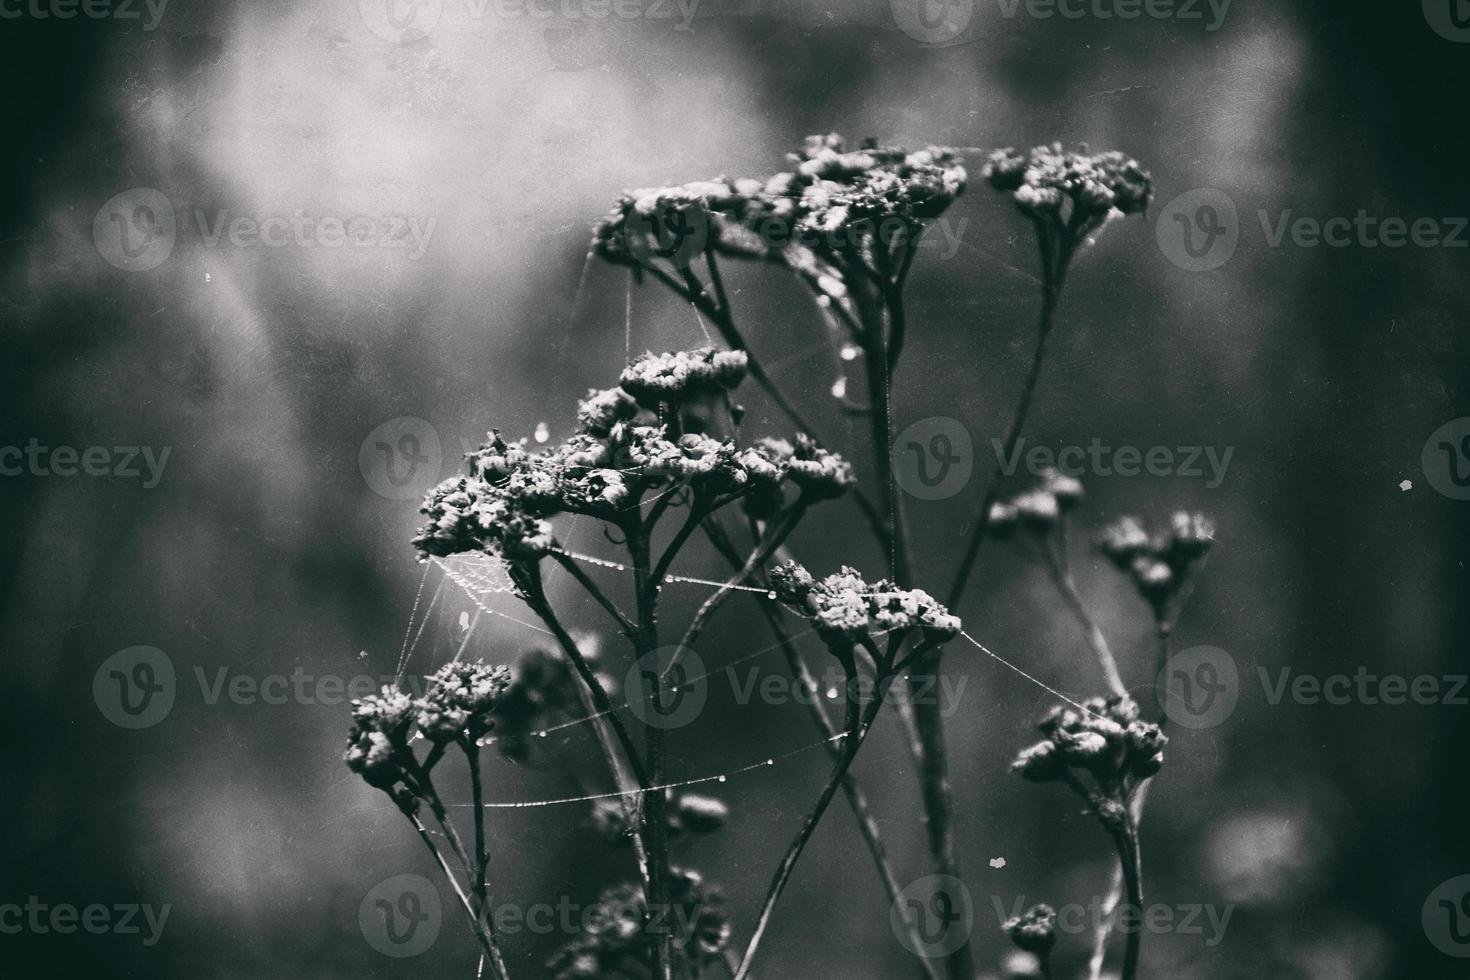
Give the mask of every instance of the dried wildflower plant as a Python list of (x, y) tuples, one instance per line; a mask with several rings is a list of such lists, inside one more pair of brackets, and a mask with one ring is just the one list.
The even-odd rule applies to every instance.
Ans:
[[(638, 878), (601, 894), (598, 915), (547, 966), (554, 977), (698, 977), (716, 963), (745, 980), (807, 842), (841, 790), (913, 950), (925, 948), (852, 765), (886, 703), (908, 729), (934, 873), (961, 876), (942, 719), (932, 699), (888, 697), (896, 683), (918, 690), (934, 682), (946, 645), (960, 638), (980, 649), (956, 616), (984, 540), (1007, 540), (1045, 567), (1098, 662), (1107, 694), (1059, 705), (1041, 722), (1042, 740), (1021, 751), (1011, 768), (1031, 782), (1062, 784), (1081, 798), (1114, 843), (1120, 860), (1110, 905), (1143, 903), (1139, 825), (1149, 780), (1161, 770), (1167, 737), (1130, 697), (1117, 661), (1074, 584), (1069, 565), (1069, 530), (1085, 498), (1079, 479), (1050, 471), (1033, 487), (1006, 488), (1000, 468), (990, 475), (943, 602), (917, 586), (904, 507), (893, 477), (891, 388), (907, 332), (904, 292), (921, 234), (967, 187), (962, 151), (935, 147), (914, 151), (828, 135), (809, 137), (780, 173), (629, 191), (593, 230), (592, 253), (672, 291), (716, 327), (724, 346), (631, 357), (614, 387), (589, 392), (576, 407), (577, 432), (547, 448), (492, 432), (460, 476), (431, 491), (415, 546), (425, 560), (484, 554), (502, 562), (516, 595), (544, 625), (555, 647), (525, 652), (513, 670), (457, 660), (438, 670), (421, 699), (389, 689), (356, 703), (346, 763), (401, 808), (449, 879), (482, 947), (482, 965), (498, 978), (508, 974), (486, 911), (490, 856), (485, 848), (480, 748), (493, 738), (507, 761), (564, 773), (578, 790), (589, 834), (633, 852)], [(778, 865), (742, 952), (717, 889), (684, 865), (687, 851), (731, 820), (730, 805), (669, 778), (665, 727), (653, 721), (681, 661), (722, 604), (738, 593), (751, 595), (785, 658), (833, 767)], [(1030, 411), (1069, 265), (1108, 222), (1147, 210), (1151, 176), (1130, 157), (1053, 146), (990, 153), (981, 174), (1032, 222), (1040, 256), (1040, 311), (1035, 349), (997, 458), (1010, 458)], [(869, 423), (860, 456), (872, 469), (865, 487), (764, 368), (740, 326), (720, 268), (726, 258), (789, 271), (808, 289), (835, 342), (865, 363), (867, 404), (843, 406)], [(1100, 554), (1126, 575), (1152, 614), (1161, 659), (1215, 534), (1206, 517), (1181, 513), (1159, 534), (1125, 518), (1098, 537)], [(796, 533), (810, 507), (856, 505), (888, 565), (875, 578), (847, 566), (819, 578), (791, 556)], [(676, 565), (698, 536), (731, 567), (681, 630), (670, 632), (661, 594)], [(565, 624), (544, 581), (553, 566), (567, 573), (627, 646), (621, 654)], [(449, 748), (461, 750), (471, 769), (474, 851), (464, 847), (431, 776)], [(1040, 904), (1003, 926), (1017, 947), (1046, 973), (1057, 936), (1053, 909)], [(784, 414), (794, 431), (746, 441), (736, 394), (748, 375)], [(829, 716), (803, 648), (809, 635), (849, 680), (842, 718)], [(614, 559), (578, 555), (560, 544), (566, 519), (591, 520), (625, 553)], [(977, 971), (970, 936), (935, 961), (917, 955), (916, 966), (926, 977), (973, 980)], [(587, 722), (601, 751), (597, 766), (536, 735)], [(629, 655), (653, 682), (628, 693), (637, 727), (613, 703)], [(1120, 960), (1123, 980), (1138, 976), (1140, 929), (1131, 929)], [(599, 566), (631, 574), (631, 599), (597, 581)], [(1112, 925), (1095, 935), (1091, 975), (1101, 976)], [(654, 929), (672, 913), (690, 929)], [(425, 807), (444, 835), (431, 835), (420, 816)]]

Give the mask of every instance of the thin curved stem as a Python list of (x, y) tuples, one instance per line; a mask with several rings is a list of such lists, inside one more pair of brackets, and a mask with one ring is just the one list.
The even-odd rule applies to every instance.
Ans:
[(552, 552), (552, 557), (583, 587), (585, 591), (615, 619), (625, 634), (631, 636), (636, 626), (576, 563), (575, 559), (559, 549)]
[(798, 500), (768, 528), (761, 540), (737, 571), (720, 585), (719, 589), (705, 600), (696, 612), (662, 674), (666, 677), (682, 658), (684, 652), (696, 642), (716, 610), (731, 594), (771, 557), (795, 529), (807, 507), (805, 500)]
[[(897, 909), (911, 941), (911, 950), (923, 949), (923, 941), (916, 922), (908, 908), (898, 902), (902, 887), (890, 863), (878, 823), (869, 810), (867, 799), (856, 776), (850, 770), (841, 778), (842, 789), (893, 908)], [(838, 732), (821, 700), (820, 688), (781, 618), (781, 612), (775, 600), (760, 595), (758, 603), (797, 683), (806, 694), (806, 707), (823, 738), (825, 747), (835, 766), (840, 760), (843, 748), (837, 744)], [(706, 521), (705, 527), (711, 541), (735, 569), (740, 567), (741, 559), (718, 525)], [(921, 956), (916, 956), (921, 968), (929, 980), (941, 980), (933, 963)]]
[[(460, 884), (417, 815), (408, 810), (404, 810), (405, 815), (413, 825), (420, 838), (425, 844), (449, 882), (472, 928), (486, 955), (492, 964), (502, 962), (498, 946), (493, 937), (487, 932), (488, 921), (483, 924), (471, 905)], [(498, 977), (504, 978), (505, 974), (501, 972)]]
[[(1013, 457), (1015, 446), (1022, 431), (1037, 388), (1061, 290), (1060, 273), (1054, 275), (1048, 272), (1043, 281), (1043, 302), (1038, 324), (1036, 347), (996, 465), (975, 518), (971, 522), (970, 537), (946, 600), (949, 610), (955, 611), (963, 597), (967, 583), (986, 537), (991, 511), (999, 496), (1007, 461)], [(1050, 268), (1052, 262), (1043, 260), (1044, 272)]]
[(1110, 692), (1120, 697), (1128, 697), (1128, 690), (1104, 635), (1086, 607), (1069, 571), (1051, 547), (1043, 548), (1045, 555), (1044, 562), (1053, 581), (1068, 607), (1080, 625), (1088, 643), (1098, 661)]
[[(758, 918), (756, 926), (735, 976), (734, 980), (746, 980), (764, 934), (769, 925), (775, 907), (800, 857), (853, 761), (883, 702), (882, 693), (877, 693), (868, 704), (859, 710), (856, 685), (849, 682), (850, 696), (843, 752), (816, 802), (777, 868)], [(849, 680), (853, 673), (850, 669)]]
[(475, 875), (473, 887), (480, 915), (484, 922), (491, 944), (490, 963), (492, 976), (504, 980), (510, 975), (501, 955), (494, 929), (493, 915), (489, 906), (488, 883), (489, 852), (486, 843), (483, 783), (479, 767), (479, 748), (472, 740), (466, 740), (463, 746), (470, 770), (474, 823), (475, 845)]

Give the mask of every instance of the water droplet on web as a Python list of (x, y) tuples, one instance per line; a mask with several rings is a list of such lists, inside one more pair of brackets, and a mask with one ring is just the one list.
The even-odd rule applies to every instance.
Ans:
[(828, 688), (827, 695), (828, 699), (836, 699), (838, 695), (838, 692), (836, 688)]
[(841, 347), (840, 356), (843, 361), (853, 361), (860, 355), (861, 349), (856, 344), (850, 343), (846, 343)]
[(773, 591), (768, 591), (766, 594), (767, 599), (773, 600), (777, 599), (777, 594)]
[(832, 385), (831, 390), (833, 397), (841, 399), (846, 396), (847, 378), (844, 376), (837, 379)]
[(718, 777), (718, 781), (722, 783), (726, 782), (726, 776), (722, 774)]
[(538, 444), (545, 444), (550, 438), (549, 428), (546, 422), (542, 421), (537, 424), (534, 430), (533, 437)]

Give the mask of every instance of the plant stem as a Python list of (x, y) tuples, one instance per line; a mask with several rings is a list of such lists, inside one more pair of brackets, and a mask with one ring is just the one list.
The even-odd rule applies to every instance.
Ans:
[[(1038, 324), (1036, 347), (1004, 443), (977, 514), (971, 522), (970, 536), (946, 601), (951, 612), (955, 611), (963, 597), (967, 583), (985, 539), (992, 509), (999, 497), (1002, 481), (1005, 475), (1005, 461), (1012, 458), (1036, 391), (1061, 289), (1061, 283), (1050, 274), (1043, 281), (1043, 302)], [(1044, 269), (1051, 264), (1044, 261)]]
[(1045, 550), (1045, 564), (1056, 586), (1081, 627), (1089, 645), (1098, 661), (1109, 689), (1113, 694), (1122, 697), (1128, 697), (1128, 690), (1104, 635), (1086, 607), (1071, 575), (1058, 555), (1048, 545)]
[(719, 589), (705, 600), (695, 614), (663, 673), (667, 676), (686, 650), (693, 645), (713, 614), (728, 596), (770, 558), (796, 527), (805, 511), (807, 504), (799, 500), (770, 527), (755, 548), (733, 575), (720, 585)]
[(480, 915), (485, 923), (485, 928), (491, 940), (492, 952), (490, 961), (492, 976), (503, 979), (508, 977), (508, 970), (501, 956), (494, 932), (493, 915), (490, 908), (488, 890), (488, 871), (489, 855), (486, 843), (483, 786), (479, 765), (479, 749), (473, 740), (465, 740), (464, 749), (470, 769), (473, 808), (474, 812), (475, 856), (476, 863), (473, 887)]
[(859, 708), (856, 684), (851, 683), (855, 671), (849, 667), (849, 693), (847, 731), (842, 753), (819, 797), (787, 851), (774, 875), (751, 938), (735, 976), (735, 980), (747, 980), (752, 963), (772, 916), (774, 908), (790, 878), (796, 864), (857, 754), (863, 740), (882, 706), (883, 698), (880, 692), (865, 706)]
[[(648, 782), (642, 809), (644, 838), (648, 853), (650, 880), (646, 904), (645, 933), (654, 941), (656, 973), (660, 980), (673, 980), (673, 940), (671, 930), (664, 925), (652, 936), (652, 922), (665, 922), (670, 911), (668, 895), (667, 796), (661, 787), (665, 779), (665, 731), (659, 724), (645, 723), (645, 745)], [(650, 528), (639, 519), (628, 526), (628, 546), (634, 573), (638, 620), (635, 635), (635, 655), (639, 662), (656, 651), (658, 644), (656, 617), (656, 584), (650, 576)], [(645, 691), (647, 718), (657, 718), (661, 686), (655, 683)]]
[[(876, 297), (866, 285), (852, 290), (864, 328), (864, 354), (870, 404), (871, 439), (887, 521), (890, 572), (900, 589), (913, 586), (908, 534), (902, 496), (898, 492), (893, 473), (891, 379), (894, 364), (888, 344), (888, 330), (901, 331), (905, 321), (901, 292), (885, 278)], [(937, 650), (920, 658), (906, 678), (909, 692), (902, 715), (918, 751), (917, 761), (929, 848), (938, 873), (961, 879), (955, 840), (952, 793), (948, 776), (947, 753), (940, 707), (928, 692), (934, 691), (941, 653)], [(946, 970), (953, 980), (972, 980), (976, 973), (968, 940), (945, 959)]]
[(636, 628), (632, 622), (576, 563), (575, 559), (558, 549), (551, 554), (584, 589), (596, 601), (616, 620), (626, 635), (630, 636)]
[[(1144, 909), (1142, 886), (1141, 857), (1137, 827), (1130, 814), (1123, 828), (1116, 831), (1114, 835), (1119, 851), (1119, 855), (1128, 903), (1128, 912), (1141, 917)], [(1136, 980), (1139, 960), (1142, 927), (1140, 921), (1125, 929), (1126, 940), (1121, 980)]]
[[(462, 908), (470, 922), (471, 927), (482, 947), (492, 963), (500, 963), (500, 954), (495, 940), (487, 931), (488, 921), (483, 924), (471, 905), (469, 900), (451, 869), (434, 843), (423, 823), (416, 814), (408, 810), (404, 810), (405, 816), (410, 820), (419, 836), (431, 853), (450, 884)], [(496, 974), (503, 979), (505, 974)]]
[[(890, 901), (900, 914), (915, 950), (923, 948), (923, 941), (919, 934), (917, 924), (907, 908), (898, 903), (901, 886), (889, 860), (877, 821), (870, 812), (866, 797), (855, 775), (849, 770), (840, 781), (844, 794)], [(758, 603), (794, 677), (807, 695), (807, 709), (825, 740), (824, 745), (834, 764), (840, 761), (842, 747), (837, 744), (838, 730), (832, 722), (820, 698), (820, 688), (781, 618), (777, 601), (760, 595)], [(740, 557), (717, 526), (706, 521), (706, 530), (712, 542), (734, 568), (740, 566)], [(918, 961), (927, 978), (939, 980), (939, 975), (930, 960), (917, 956)]]

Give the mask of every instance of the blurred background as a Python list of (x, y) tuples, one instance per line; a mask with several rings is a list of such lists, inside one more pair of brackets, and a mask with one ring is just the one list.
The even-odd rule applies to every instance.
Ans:
[[(1089, 476), (1072, 548), (1080, 588), (1151, 713), (1152, 655), (1146, 607), (1086, 546), (1091, 530), (1127, 512), (1157, 524), (1179, 507), (1216, 516), (1220, 541), (1176, 633), (1176, 646), (1225, 649), (1240, 673), (1238, 706), (1218, 726), (1176, 729), (1142, 828), (1149, 901), (1233, 910), (1217, 944), (1175, 929), (1144, 941), (1145, 977), (1355, 979), (1463, 976), (1470, 944), (1433, 939), (1421, 915), (1434, 889), (1470, 869), (1466, 835), (1466, 706), (1272, 703), (1257, 673), (1463, 675), (1470, 504), (1437, 491), (1420, 461), (1431, 432), (1467, 414), (1467, 237), (1456, 247), (1271, 244), (1284, 215), (1451, 219), (1467, 213), (1465, 84), (1470, 52), (1449, 5), (1245, 1), (1168, 17), (1040, 16), (1005, 3), (648, 2), (605, 20), (446, 0), (394, 21), (373, 1), (114, 4), (91, 16), (39, 0), (3, 8), (4, 186), (0, 210), (0, 447), (139, 447), (138, 477), (23, 471), (1, 478), (0, 637), (8, 693), (0, 781), (0, 903), (169, 905), (159, 935), (0, 933), (0, 958), (19, 976), (355, 977), (470, 976), (474, 942), (454, 918), (418, 957), (387, 958), (364, 939), (359, 906), (385, 878), (434, 871), (399, 813), (341, 765), (347, 705), (209, 695), (220, 677), (392, 675), (410, 625), (426, 624), (411, 670), (451, 656), (471, 605), (450, 586), (430, 616), (410, 545), (418, 497), (490, 429), (569, 435), (578, 395), (613, 383), (627, 352), (701, 344), (699, 324), (668, 292), (586, 257), (589, 227), (627, 187), (776, 172), (809, 132), (985, 148), (1063, 140), (1128, 151), (1153, 171), (1157, 199), (1147, 218), (1114, 224), (1075, 265), (1027, 438), (1034, 444), (1233, 448), (1225, 478)], [(897, 428), (934, 415), (961, 419), (975, 438), (977, 477), (955, 498), (909, 502), (921, 585), (943, 592), (1030, 354), (1038, 293), (1031, 228), (981, 181), (972, 154), (970, 189), (947, 214), (958, 245), (921, 253), (910, 280), (911, 340), (893, 393)], [(1085, 904), (1108, 890), (1110, 842), (1061, 788), (1026, 784), (1004, 772), (1052, 697), (971, 648), (952, 648), (945, 672), (963, 685), (947, 724), (979, 966), (996, 977), (1009, 950), (995, 910), (1038, 901)], [(849, 813), (838, 803), (803, 858), (756, 971), (769, 977), (912, 975)], [(962, 612), (970, 634), (1072, 696), (1100, 692), (1096, 665), (1041, 570), (1010, 547), (987, 547)], [(814, 750), (719, 785), (733, 821), (684, 858), (724, 889), (742, 945), (775, 860), (826, 776), (825, 754)], [(844, 369), (810, 300), (785, 276), (726, 265), (751, 346), (866, 476), (871, 462), (830, 391)], [(513, 904), (585, 902), (632, 871), (628, 857), (591, 838), (581, 804), (494, 811), (490, 825), (498, 898)], [(672, 745), (679, 779), (732, 770), (812, 742), (810, 722), (797, 706), (744, 705), (716, 678), (707, 710)], [(929, 871), (912, 772), (894, 716), (886, 713), (858, 765), (904, 881)], [(114, 725), (93, 689), (107, 658), (136, 645), (162, 650), (178, 674), (172, 710), (145, 728)], [(296, 214), (388, 219), (401, 247), (237, 246), (224, 226)], [(1215, 267), (1196, 272), (1169, 241), (1170, 202), (1203, 187), (1224, 193), (1239, 237)], [(816, 511), (793, 544), (813, 569), (880, 563), (849, 503)], [(738, 598), (721, 613), (699, 652), (716, 667), (768, 644), (753, 603)], [(490, 799), (527, 802), (567, 795), (564, 780), (489, 756)], [(477, 628), (472, 652), (508, 664), (540, 636), (500, 616)], [(505, 943), (513, 975), (533, 977), (568, 934), (520, 932)], [(1089, 936), (1067, 934), (1057, 948), (1058, 977), (1082, 975)], [(787, 428), (753, 386), (744, 395), (757, 433)], [(706, 593), (669, 592), (668, 622), (682, 622)], [(385, 461), (374, 447), (410, 432), (419, 454)], [(718, 577), (719, 557), (694, 549), (679, 571)], [(566, 618), (590, 629), (597, 611), (579, 602)], [(613, 551), (589, 533), (580, 550)]]

